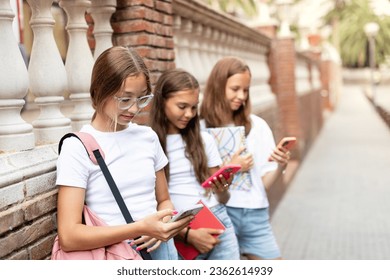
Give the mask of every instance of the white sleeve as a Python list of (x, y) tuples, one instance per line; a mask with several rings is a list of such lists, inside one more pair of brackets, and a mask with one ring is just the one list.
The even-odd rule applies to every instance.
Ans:
[(58, 157), (57, 162), (57, 172), (56, 185), (60, 185), (78, 187), (85, 189), (87, 186), (90, 170), (93, 164), (89, 157), (85, 148), (79, 139), (75, 137), (70, 137), (64, 140), (61, 148), (61, 152)]
[(264, 124), (262, 126), (260, 140), (262, 144), (262, 152), (261, 154), (265, 157), (263, 160), (264, 164), (262, 165), (261, 172), (261, 176), (263, 176), (268, 172), (273, 171), (277, 169), (278, 165), (276, 162), (272, 161), (268, 161), (268, 158), (270, 154), (275, 147), (275, 143), (274, 138), (272, 131), (266, 122), (264, 120)]
[(153, 134), (155, 135), (155, 140), (154, 138), (155, 144), (155, 172), (156, 172), (162, 169), (168, 164), (168, 160), (167, 157), (164, 152), (158, 138), (157, 134)]

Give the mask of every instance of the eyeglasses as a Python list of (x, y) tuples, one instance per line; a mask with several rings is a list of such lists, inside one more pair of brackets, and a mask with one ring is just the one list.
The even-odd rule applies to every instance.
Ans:
[(121, 110), (127, 110), (133, 106), (135, 103), (139, 109), (142, 109), (146, 107), (150, 102), (153, 98), (154, 96), (153, 94), (149, 94), (138, 98), (122, 97), (112, 96), (117, 100), (118, 108)]

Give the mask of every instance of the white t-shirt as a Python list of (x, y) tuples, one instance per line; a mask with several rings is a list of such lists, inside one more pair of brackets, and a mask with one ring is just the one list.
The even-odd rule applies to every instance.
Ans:
[[(86, 124), (80, 131), (90, 133), (95, 138), (105, 154), (105, 161), (134, 221), (139, 220), (150, 214), (155, 213), (157, 205), (155, 191), (156, 172), (162, 169), (167, 163), (167, 159), (163, 151), (156, 134), (150, 127), (129, 123), (129, 127), (124, 130), (116, 132), (101, 132)], [(72, 186), (86, 189), (86, 204), (101, 218), (109, 225), (118, 225), (126, 223), (108, 184), (99, 166), (93, 164), (80, 140), (75, 137), (71, 137), (64, 140), (57, 164), (57, 185)]]
[[(205, 191), (204, 189), (197, 180), (191, 163), (188, 158), (185, 157), (185, 143), (180, 134), (169, 134), (167, 137), (167, 153), (169, 161), (170, 170), (169, 189), (170, 196), (175, 208), (179, 210), (187, 206), (195, 204), (200, 200), (209, 207), (212, 207), (218, 204), (218, 202), (214, 195), (208, 196), (204, 195)], [(205, 132), (201, 132), (204, 144), (206, 155), (208, 159), (208, 168), (213, 167), (220, 166), (222, 163), (218, 150), (212, 136)]]
[[(232, 195), (226, 205), (230, 207), (243, 208), (249, 208), (253, 209), (260, 208), (265, 208), (269, 206), (269, 204), (262, 178), (266, 173), (277, 169), (277, 163), (268, 161), (269, 156), (275, 147), (275, 141), (271, 130), (267, 123), (261, 118), (255, 115), (251, 114), (250, 118), (252, 127), (250, 132), (246, 139), (247, 151), (252, 154), (254, 162), (253, 168), (250, 171), (252, 186), (249, 191), (235, 189), (230, 191)], [(202, 119), (201, 124), (202, 128), (205, 128), (205, 123)]]

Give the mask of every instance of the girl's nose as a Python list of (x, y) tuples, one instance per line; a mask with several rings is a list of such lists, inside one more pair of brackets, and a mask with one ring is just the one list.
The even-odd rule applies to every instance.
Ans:
[(237, 98), (241, 100), (245, 100), (245, 92), (240, 90), (239, 92), (238, 90), (237, 97)]
[(185, 111), (185, 117), (190, 118), (192, 118), (194, 113), (193, 110), (189, 109)]
[(138, 106), (137, 102), (136, 102), (128, 108), (127, 111), (133, 113), (139, 111), (140, 109)]

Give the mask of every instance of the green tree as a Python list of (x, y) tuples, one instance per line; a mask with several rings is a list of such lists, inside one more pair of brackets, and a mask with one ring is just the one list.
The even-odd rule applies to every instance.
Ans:
[(379, 64), (383, 63), (390, 54), (390, 45), (385, 43), (390, 40), (390, 21), (389, 17), (380, 16), (376, 15), (372, 9), (368, 0), (353, 0), (351, 1), (335, 0), (335, 8), (328, 13), (324, 17), (326, 24), (330, 24), (334, 27), (333, 38), (339, 38), (335, 41), (340, 45), (338, 47), (344, 66), (349, 67), (362, 67), (367, 66), (368, 60), (368, 40), (364, 31), (365, 24), (369, 22), (376, 22), (380, 28), (377, 36), (376, 37), (376, 50), (375, 54), (376, 62)]

